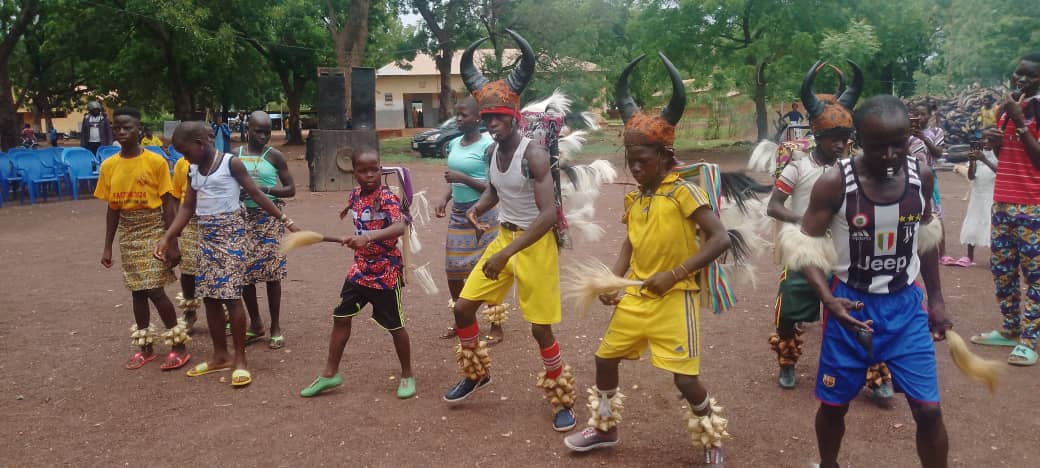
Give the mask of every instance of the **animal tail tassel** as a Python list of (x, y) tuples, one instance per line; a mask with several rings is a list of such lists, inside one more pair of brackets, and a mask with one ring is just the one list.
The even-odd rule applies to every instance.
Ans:
[(588, 258), (566, 268), (563, 277), (567, 279), (561, 285), (563, 299), (574, 302), (582, 317), (586, 317), (588, 308), (599, 295), (609, 293), (616, 293), (629, 286), (642, 286), (643, 282), (616, 276), (608, 267), (598, 260), (593, 258)]
[(995, 393), (1004, 365), (999, 361), (984, 359), (971, 352), (960, 335), (951, 330), (946, 330), (946, 337), (953, 362), (962, 373), (971, 379), (986, 384), (991, 394)]
[(322, 234), (312, 231), (300, 231), (290, 233), (283, 237), (280, 243), (279, 251), (282, 255), (297, 248), (315, 244), (323, 241), (325, 238)]

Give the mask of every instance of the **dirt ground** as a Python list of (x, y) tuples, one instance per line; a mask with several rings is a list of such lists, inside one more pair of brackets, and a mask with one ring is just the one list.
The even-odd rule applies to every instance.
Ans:
[[(352, 251), (326, 244), (292, 252), (289, 262), (289, 280), (284, 283), (283, 322), (288, 347), (274, 352), (261, 343), (248, 348), (254, 384), (236, 391), (219, 377), (187, 378), (182, 371), (162, 373), (156, 361), (135, 372), (121, 367), (129, 355), (130, 295), (123, 285), (118, 265), (107, 271), (99, 263), (104, 231), (104, 206), (91, 198), (81, 201), (51, 201), (33, 206), (10, 203), (0, 209), (0, 258), (4, 267), (0, 289), (0, 458), (5, 466), (108, 465), (189, 466), (671, 466), (696, 464), (697, 455), (685, 437), (671, 376), (652, 368), (647, 358), (622, 365), (622, 391), (628, 395), (621, 446), (581, 456), (569, 454), (550, 425), (550, 412), (533, 383), (542, 365), (526, 324), (514, 314), (505, 326), (507, 341), (493, 348), (495, 384), (458, 406), (447, 406), (440, 397), (457, 379), (451, 341), (436, 338), (449, 323), (443, 267), (444, 219), (437, 219), (418, 230), (424, 249), (415, 260), (428, 264), (443, 292), (432, 298), (415, 286), (406, 288), (404, 299), (419, 393), (417, 398), (401, 402), (394, 397), (398, 368), (389, 336), (368, 320), (358, 321), (342, 367), (345, 386), (315, 399), (302, 399), (297, 394), (322, 370), (334, 306)], [(775, 359), (765, 340), (772, 330), (772, 307), (778, 270), (766, 253), (758, 260), (757, 285), (737, 285), (739, 305), (721, 316), (702, 314), (703, 380), (725, 409), (734, 438), (726, 447), (730, 467), (803, 467), (817, 460), (813, 420), (817, 404), (812, 394), (820, 332), (819, 325), (808, 325), (797, 389), (788, 392), (777, 387)], [(1008, 369), (1002, 390), (995, 396), (957, 373), (944, 344), (937, 344), (940, 382), (953, 466), (1031, 466), (1040, 437), (1037, 369)], [(913, 419), (899, 395), (891, 409), (881, 409), (861, 396), (850, 409), (841, 460), (844, 466), (916, 466)], [(979, 267), (942, 269), (946, 301), (960, 332), (965, 336), (997, 327), (999, 320), (986, 261), (989, 250), (981, 249)], [(609, 309), (599, 306), (587, 320), (569, 313), (555, 329), (567, 363), (573, 366), (582, 387), (593, 384), (593, 353), (609, 319)], [(306, 163), (295, 159), (291, 164), (299, 192), (286, 209), (303, 228), (332, 234), (346, 231), (336, 215), (344, 201), (344, 193), (309, 193)], [(598, 244), (580, 243), (562, 256), (561, 264), (589, 254), (612, 263), (625, 230), (618, 222), (624, 192), (631, 189), (631, 176), (623, 175), (620, 183), (605, 188), (597, 213), (608, 234)], [(957, 242), (968, 182), (948, 171), (940, 175), (952, 254), (964, 252)], [(437, 196), (445, 189), (440, 162), (417, 161), (411, 166), (417, 187)], [(743, 167), (746, 151), (730, 150), (683, 155), (685, 160), (706, 158), (732, 169)], [(196, 364), (207, 357), (211, 341), (203, 330), (189, 346)], [(974, 347), (980, 355), (1003, 360), (1007, 351)], [(588, 417), (584, 406), (578, 408), (579, 421)], [(609, 156), (621, 171), (619, 154)], [(172, 297), (179, 290), (172, 284), (166, 291)]]

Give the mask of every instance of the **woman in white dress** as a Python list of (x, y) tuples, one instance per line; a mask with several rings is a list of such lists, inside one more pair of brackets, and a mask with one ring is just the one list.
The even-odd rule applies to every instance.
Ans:
[(991, 217), (997, 160), (991, 149), (985, 149), (981, 151), (975, 150), (970, 155), (968, 177), (971, 182), (971, 188), (970, 197), (960, 235), (960, 243), (967, 246), (967, 256), (959, 258), (955, 264), (963, 267), (974, 266), (974, 250), (976, 246), (989, 247), (990, 243)]

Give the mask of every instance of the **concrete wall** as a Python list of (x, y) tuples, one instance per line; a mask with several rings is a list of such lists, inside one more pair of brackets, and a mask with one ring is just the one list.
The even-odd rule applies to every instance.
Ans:
[[(424, 102), (424, 120), (423, 125), (430, 127), (437, 125), (438, 110), (440, 106), (439, 97), (439, 75), (419, 75), (415, 76), (376, 76), (376, 129), (401, 129), (406, 127), (405, 120), (405, 107), (410, 106), (410, 102), (405, 101), (405, 94), (414, 95), (430, 95), (421, 97)], [(456, 92), (456, 96), (460, 96), (465, 88), (459, 76), (452, 76), (452, 87)]]

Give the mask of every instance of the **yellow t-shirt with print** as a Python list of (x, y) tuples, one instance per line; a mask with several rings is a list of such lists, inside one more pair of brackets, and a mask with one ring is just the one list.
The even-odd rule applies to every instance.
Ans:
[(99, 199), (107, 201), (111, 209), (130, 211), (144, 209), (156, 209), (162, 207), (162, 196), (173, 191), (167, 163), (163, 157), (145, 149), (140, 156), (124, 159), (119, 152), (102, 162), (98, 181), (94, 196)]
[[(665, 176), (660, 185), (653, 194), (644, 194), (636, 190), (625, 195), (623, 221), (627, 226), (627, 235), (632, 246), (629, 279), (645, 280), (656, 273), (673, 269), (699, 250), (698, 225), (690, 218), (697, 209), (709, 203), (706, 193), (695, 185), (679, 178), (676, 173), (672, 172)], [(678, 282), (668, 291), (681, 290), (699, 290), (693, 274)], [(650, 296), (650, 292), (633, 287), (628, 289), (627, 294)]]
[(183, 156), (176, 162), (172, 176), (172, 187), (171, 194), (183, 204), (185, 195), (187, 191), (188, 181), (188, 173), (190, 164)]
[(142, 138), (141, 142), (141, 146), (159, 146), (159, 147), (163, 146), (163, 141), (157, 136), (154, 135), (150, 138), (146, 137)]

